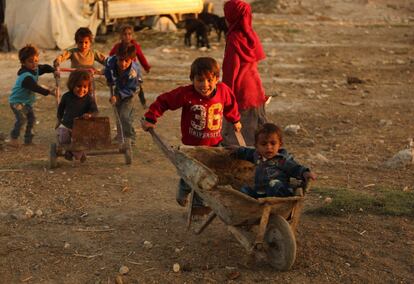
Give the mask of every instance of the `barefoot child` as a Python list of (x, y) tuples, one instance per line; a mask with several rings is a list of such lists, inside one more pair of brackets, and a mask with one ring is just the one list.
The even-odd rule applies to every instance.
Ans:
[[(116, 55), (117, 51), (122, 43), (130, 43), (134, 45), (135, 47), (136, 53), (136, 57), (132, 60), (137, 61), (137, 59), (146, 72), (147, 73), (149, 73), (151, 67), (148, 62), (143, 53), (140, 45), (135, 41), (133, 37), (134, 33), (134, 28), (130, 25), (126, 25), (122, 27), (121, 32), (121, 38), (120, 42), (116, 43), (111, 50), (109, 54), (111, 56)], [(140, 89), (138, 94), (141, 104), (144, 108), (145, 110), (146, 106), (146, 101), (143, 90), (142, 86), (142, 82), (141, 81)]]
[[(86, 71), (78, 70), (71, 73), (68, 80), (67, 85), (69, 91), (63, 95), (59, 104), (57, 112), (57, 116), (59, 123), (57, 128), (58, 142), (61, 144), (71, 144), (71, 133), (75, 119), (78, 118), (87, 119), (97, 114), (98, 111), (96, 103), (90, 93), (92, 81), (90, 73)], [(86, 161), (86, 156), (84, 152), (66, 152), (64, 157), (68, 160), (72, 160), (73, 156), (82, 162)]]
[(42, 87), (37, 83), (38, 77), (45, 73), (50, 73), (54, 72), (54, 68), (48, 64), (38, 65), (39, 55), (37, 48), (29, 44), (18, 51), (19, 58), (21, 65), (21, 67), (18, 72), (18, 76), (9, 99), (10, 106), (15, 116), (16, 121), (10, 135), (11, 136), (10, 145), (16, 148), (19, 144), (18, 139), (20, 135), (21, 128), (26, 124), (26, 128), (24, 138), (24, 145), (32, 145), (33, 134), (32, 131), (35, 121), (36, 121), (33, 106), (36, 98), (34, 93), (38, 93), (45, 96), (50, 95), (54, 95), (54, 91)]
[(293, 158), (285, 149), (281, 148), (283, 144), (281, 130), (279, 127), (271, 123), (266, 123), (258, 129), (255, 134), (255, 148), (240, 147), (231, 154), (236, 158), (249, 161), (256, 165), (254, 185), (253, 188), (246, 186), (242, 187), (241, 191), (246, 194), (255, 198), (278, 196), (280, 197), (293, 196), (293, 191), (289, 186), (289, 180), (291, 177), (307, 181), (316, 179), (316, 175), (307, 168), (297, 163)]
[(138, 63), (132, 60), (135, 58), (135, 46), (129, 43), (123, 43), (117, 50), (116, 56), (109, 57), (105, 70), (105, 76), (108, 84), (111, 90), (111, 95), (110, 100), (111, 104), (115, 106), (119, 116), (121, 124), (120, 126), (117, 120), (117, 139), (120, 140), (121, 136), (121, 128), (123, 137), (130, 139), (131, 144), (135, 144), (136, 133), (133, 126), (134, 114), (134, 106), (133, 97), (140, 85), (141, 71)]
[[(224, 84), (219, 82), (220, 68), (218, 64), (213, 58), (207, 57), (199, 57), (192, 63), (190, 77), (192, 85), (183, 86), (158, 96), (155, 102), (149, 106), (149, 110), (145, 113), (142, 124), (144, 130), (154, 127), (159, 117), (161, 117), (166, 110), (175, 110), (181, 108), (181, 125), (182, 143), (185, 145), (198, 146), (217, 146), (222, 142), (221, 132), (223, 116), (232, 124), (235, 131), (240, 131), (241, 128), (240, 119), (235, 98), (231, 90)], [(190, 188), (181, 178), (176, 198), (178, 203), (182, 206), (186, 205), (187, 195), (191, 192)], [(202, 205), (200, 199), (196, 197), (196, 202)]]

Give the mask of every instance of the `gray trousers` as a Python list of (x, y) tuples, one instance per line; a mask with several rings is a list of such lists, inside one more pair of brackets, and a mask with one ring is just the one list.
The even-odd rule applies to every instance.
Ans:
[[(255, 142), (255, 133), (259, 126), (260, 126), (267, 122), (265, 110), (265, 105), (255, 108), (244, 110), (240, 112), (241, 118), (240, 123), (241, 121), (242, 127), (241, 132), (246, 142), (247, 146), (254, 146)], [(223, 119), (222, 138), (223, 136), (223, 145), (238, 145), (238, 143), (234, 133), (233, 124)]]
[[(122, 126), (123, 134), (124, 138), (128, 138), (132, 140), (133, 141), (135, 141), (135, 137), (136, 135), (135, 130), (133, 126), (134, 116), (134, 107), (133, 103), (134, 97), (127, 99), (121, 100), (118, 95), (117, 98), (117, 102), (115, 106), (119, 115), (121, 124)], [(121, 128), (119, 124), (119, 121), (116, 121), (117, 125), (118, 136), (119, 138), (121, 134), (120, 131)]]

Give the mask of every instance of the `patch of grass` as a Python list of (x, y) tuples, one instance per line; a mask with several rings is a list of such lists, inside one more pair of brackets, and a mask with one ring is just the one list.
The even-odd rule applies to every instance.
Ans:
[(293, 33), (294, 34), (299, 33), (302, 31), (298, 29), (287, 29), (287, 33)]
[(349, 214), (354, 214), (369, 213), (379, 215), (402, 216), (414, 217), (414, 192), (406, 192), (382, 188), (369, 191), (359, 191), (344, 189), (322, 188), (315, 188), (312, 191), (322, 196), (322, 198), (331, 197), (333, 202), (329, 203), (324, 203), (321, 207), (310, 209), (305, 212), (308, 214), (315, 214), (339, 216)]

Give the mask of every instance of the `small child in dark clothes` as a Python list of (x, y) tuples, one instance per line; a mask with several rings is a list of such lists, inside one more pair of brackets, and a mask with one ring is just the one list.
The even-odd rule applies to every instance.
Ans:
[(266, 123), (256, 131), (255, 138), (255, 148), (240, 147), (231, 154), (236, 158), (246, 160), (256, 164), (254, 187), (244, 186), (240, 191), (255, 198), (280, 196), (281, 197), (292, 196), (293, 192), (289, 185), (289, 181), (291, 177), (308, 181), (309, 179), (316, 180), (316, 175), (307, 168), (297, 163), (289, 153), (284, 149), (279, 147), (283, 145), (281, 131), (279, 127), (271, 123)]
[[(95, 115), (98, 111), (96, 103), (90, 93), (91, 89), (92, 79), (90, 73), (86, 71), (78, 70), (70, 74), (67, 84), (69, 91), (63, 95), (58, 107), (57, 116), (59, 123), (57, 128), (58, 140), (59, 144), (67, 144), (71, 143), (71, 133), (74, 121), (77, 118), (88, 119)], [(73, 156), (82, 162), (86, 161), (86, 156), (84, 152), (65, 152), (65, 158), (69, 160), (73, 160)]]
[(38, 64), (39, 56), (39, 52), (35, 46), (27, 45), (19, 50), (19, 59), (22, 65), (18, 72), (18, 76), (9, 99), (10, 106), (16, 118), (16, 121), (10, 135), (11, 136), (10, 145), (14, 147), (19, 146), (18, 138), (20, 135), (21, 128), (26, 124), (26, 128), (24, 138), (24, 145), (32, 145), (33, 134), (32, 131), (35, 121), (36, 121), (33, 106), (36, 98), (34, 93), (38, 93), (45, 96), (50, 95), (54, 96), (55, 95), (53, 90), (43, 88), (37, 83), (39, 76), (45, 73), (51, 73), (55, 71), (53, 67), (46, 64), (42, 65)]

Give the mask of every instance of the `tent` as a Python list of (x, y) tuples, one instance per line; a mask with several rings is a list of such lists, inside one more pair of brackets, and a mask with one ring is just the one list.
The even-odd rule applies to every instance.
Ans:
[(75, 44), (74, 39), (74, 34), (79, 27), (89, 27), (95, 35), (100, 21), (97, 17), (97, 11), (89, 5), (89, 0), (6, 0), (6, 15), (5, 20), (9, 33), (11, 43), (17, 50), (29, 43), (33, 44), (39, 48), (52, 49), (57, 47), (60, 49), (65, 49)]

